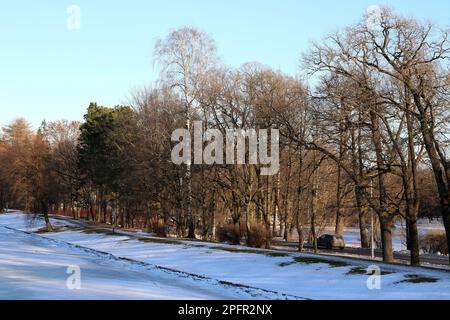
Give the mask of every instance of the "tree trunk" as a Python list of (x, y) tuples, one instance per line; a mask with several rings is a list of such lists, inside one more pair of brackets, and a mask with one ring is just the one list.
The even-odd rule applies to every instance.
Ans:
[(344, 236), (345, 228), (345, 219), (342, 215), (340, 211), (339, 209), (336, 215), (335, 236)]
[(276, 235), (276, 225), (277, 217), (279, 217), (280, 213), (279, 205), (280, 191), (280, 173), (278, 173), (277, 176), (276, 180), (276, 184), (275, 199), (274, 198), (275, 205), (275, 209), (273, 214), (272, 231), (272, 237), (275, 237)]
[[(343, 125), (341, 120), (339, 124), (340, 137), (339, 146), (339, 156), (337, 166), (337, 177), (336, 200), (336, 207), (335, 230), (335, 235), (342, 237), (345, 231), (345, 220), (341, 211), (341, 205), (342, 201), (341, 196), (342, 174), (342, 169), (341, 164), (344, 159), (345, 147), (347, 143), (347, 138), (345, 132), (345, 128)], [(341, 114), (345, 105), (341, 102)]]
[(361, 247), (365, 249), (367, 249), (371, 247), (371, 239), (367, 222), (367, 212), (364, 210), (360, 210), (359, 213), (359, 221), (360, 233)]
[(385, 166), (382, 153), (383, 153), (382, 146), (382, 138), (380, 129), (378, 116), (374, 110), (370, 110), (372, 136), (372, 140), (375, 148), (378, 176), (379, 204), (379, 217), (381, 229), (382, 242), (383, 260), (385, 262), (393, 262), (394, 260), (392, 245), (392, 218), (388, 212), (387, 203), (387, 195), (385, 185), (385, 176), (384, 169)]
[(382, 245), (383, 261), (389, 263), (395, 262), (394, 261), (394, 259), (392, 243), (392, 234), (393, 220), (389, 217), (380, 217), (380, 224)]
[[(370, 243), (369, 230), (367, 220), (367, 207), (364, 202), (364, 197), (363, 188), (362, 182), (364, 177), (363, 174), (363, 165), (361, 133), (361, 128), (359, 125), (357, 130), (353, 129), (351, 132), (351, 142), (352, 146), (351, 150), (352, 160), (352, 168), (355, 178), (354, 194), (355, 196), (355, 206), (358, 214), (359, 222), (360, 234), (361, 248), (370, 248)], [(358, 117), (358, 123), (360, 123), (362, 118), (360, 110)]]
[[(415, 104), (420, 113), (418, 117), (420, 124), (420, 128), (425, 148), (431, 163), (439, 195), (441, 208), (441, 213), (446, 233), (448, 249), (450, 247), (450, 173), (449, 162), (441, 155), (435, 142), (436, 141), (433, 130), (434, 123), (430, 119), (429, 111), (424, 108), (421, 101), (420, 94), (412, 90), (411, 91)], [(428, 106), (428, 110), (432, 110), (432, 106)]]
[(410, 261), (411, 265), (420, 265), (420, 261), (419, 240), (419, 235), (417, 225), (417, 220), (415, 219), (408, 219), (407, 222), (407, 226), (409, 237), (410, 249)]
[(316, 254), (318, 251), (317, 241), (316, 226), (316, 206), (315, 202), (316, 198), (316, 170), (318, 170), (316, 166), (315, 159), (314, 157), (314, 165), (312, 177), (313, 180), (311, 186), (311, 202), (310, 207), (311, 213), (310, 220), (311, 234), (314, 251)]
[(48, 208), (47, 204), (43, 201), (41, 201), (41, 210), (44, 216), (44, 219), (46, 224), (46, 228), (47, 232), (53, 232), (54, 230), (52, 225), (51, 224), (48, 213)]

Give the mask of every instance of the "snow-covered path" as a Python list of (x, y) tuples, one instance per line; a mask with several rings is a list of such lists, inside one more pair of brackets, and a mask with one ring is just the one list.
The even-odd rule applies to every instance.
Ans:
[[(220, 286), (214, 286), (190, 279), (171, 275), (159, 270), (146, 270), (141, 267), (104, 258), (67, 247), (62, 247), (40, 238), (0, 226), (0, 299), (147, 299), (227, 299), (250, 298), (242, 293), (237, 293)], [(66, 273), (69, 266), (78, 266), (81, 271), (81, 289), (70, 290), (66, 283), (68, 278), (71, 274)]]

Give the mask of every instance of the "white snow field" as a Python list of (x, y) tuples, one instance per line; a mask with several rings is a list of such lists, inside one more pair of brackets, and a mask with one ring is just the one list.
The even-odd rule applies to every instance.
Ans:
[[(116, 261), (110, 258), (83, 251), (79, 249), (51, 242), (47, 239), (6, 228), (0, 225), (0, 299), (4, 300), (43, 299), (107, 299), (111, 300), (124, 299), (161, 299), (237, 299), (276, 298), (272, 295), (256, 293), (252, 295), (244, 291), (186, 277), (172, 274), (153, 268), (149, 269), (126, 261)], [(80, 280), (80, 289), (69, 289), (66, 282), (71, 274), (67, 273), (69, 267), (77, 266), (81, 269)], [(15, 217), (14, 220), (23, 220), (23, 217)]]
[[(143, 235), (119, 234), (112, 235), (108, 232), (68, 228), (64, 231), (42, 234), (24, 233), (18, 230), (30, 232), (43, 226), (41, 219), (32, 225), (27, 222), (26, 215), (18, 213), (0, 214), (0, 299), (92, 299), (254, 299), (368, 299), (372, 300), (387, 299), (409, 300), (420, 299), (450, 299), (450, 272), (430, 269), (377, 263), (383, 273), (379, 287), (372, 285), (370, 290), (367, 283), (376, 284), (365, 272), (371, 263), (344, 258), (313, 256), (315, 255), (257, 250), (220, 244), (189, 241), (171, 241)], [(67, 290), (65, 283), (68, 276), (65, 272), (68, 265), (80, 265), (82, 290)], [(54, 225), (72, 225), (65, 221), (53, 220)]]

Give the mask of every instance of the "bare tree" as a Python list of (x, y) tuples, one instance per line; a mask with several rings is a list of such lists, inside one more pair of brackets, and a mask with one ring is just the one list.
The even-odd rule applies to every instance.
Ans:
[[(202, 87), (207, 82), (207, 74), (215, 65), (217, 61), (215, 44), (213, 40), (207, 35), (194, 28), (185, 27), (170, 33), (166, 39), (157, 41), (154, 51), (156, 62), (160, 65), (163, 78), (174, 89), (178, 91), (184, 101), (186, 116), (186, 128), (190, 131), (194, 109), (198, 106), (198, 101)], [(186, 174), (186, 181), (188, 188), (188, 206), (187, 210), (188, 230), (188, 238), (195, 238), (195, 229), (192, 206), (191, 163), (187, 163)]]

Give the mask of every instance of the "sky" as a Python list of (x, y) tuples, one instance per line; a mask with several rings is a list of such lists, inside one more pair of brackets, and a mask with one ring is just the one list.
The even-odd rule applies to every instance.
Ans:
[[(301, 53), (307, 51), (312, 41), (319, 41), (327, 34), (358, 21), (370, 5), (389, 5), (400, 13), (432, 21), (444, 27), (450, 26), (450, 1), (446, 0), (383, 0), (348, 0), (342, 1), (320, 0), (149, 0), (106, 1), (102, 0), (44, 1), (0, 0), (0, 126), (18, 117), (24, 117), (36, 127), (44, 120), (51, 121), (59, 119), (82, 120), (84, 112), (91, 101), (107, 106), (125, 104), (132, 90), (150, 84), (158, 78), (158, 71), (154, 68), (152, 52), (156, 40), (183, 26), (193, 26), (210, 35), (216, 42), (220, 56), (226, 64), (237, 67), (248, 61), (256, 61), (292, 75), (297, 73)], [(69, 9), (73, 5), (80, 9), (79, 29), (73, 14)]]

